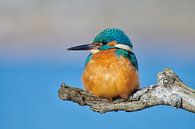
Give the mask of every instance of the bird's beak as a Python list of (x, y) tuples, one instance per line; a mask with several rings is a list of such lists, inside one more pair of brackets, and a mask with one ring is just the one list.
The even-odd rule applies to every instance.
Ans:
[(67, 50), (88, 50), (97, 49), (99, 47), (97, 45), (93, 44), (84, 44), (86, 45), (81, 45), (68, 48)]

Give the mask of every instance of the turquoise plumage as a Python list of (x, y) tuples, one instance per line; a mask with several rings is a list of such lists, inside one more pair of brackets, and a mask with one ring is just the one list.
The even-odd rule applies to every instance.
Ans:
[[(93, 43), (103, 43), (102, 47), (101, 45), (99, 49), (100, 50), (107, 50), (112, 48), (116, 48), (117, 50), (115, 51), (117, 56), (122, 56), (120, 55), (124, 56), (124, 57), (129, 59), (136, 68), (138, 71), (138, 62), (136, 57), (134, 53), (132, 52), (127, 51), (123, 49), (118, 48), (114, 46), (109, 46), (107, 43), (114, 41), (116, 41), (118, 43), (122, 44), (127, 45), (131, 48), (133, 48), (132, 42), (130, 40), (126, 34), (121, 30), (117, 28), (108, 28), (106, 29), (105, 29), (97, 35), (93, 41)], [(87, 64), (91, 58), (91, 54), (89, 54), (87, 58), (86, 59), (85, 65), (86, 64)]]
[(126, 34), (121, 30), (117, 28), (109, 28), (102, 31), (96, 36), (91, 44), (87, 44), (69, 48), (68, 50), (91, 50), (91, 52), (86, 59), (85, 64), (85, 69), (82, 78), (84, 86), (86, 90), (93, 93), (94, 95), (109, 98), (117, 97), (126, 98), (137, 89), (139, 88), (139, 79), (137, 69), (138, 71), (138, 63), (135, 55), (132, 51), (133, 47), (132, 43)]
[(133, 46), (130, 40), (126, 34), (120, 29), (116, 28), (108, 28), (106, 29), (105, 29), (102, 31), (94, 38), (93, 43), (97, 43), (98, 42), (103, 43), (105, 44), (110, 42), (115, 41), (118, 43), (124, 44), (130, 46), (132, 49), (133, 47)]

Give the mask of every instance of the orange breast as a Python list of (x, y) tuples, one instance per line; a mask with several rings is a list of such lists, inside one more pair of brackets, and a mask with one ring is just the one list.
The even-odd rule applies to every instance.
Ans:
[(97, 96), (108, 97), (106, 98), (111, 98), (119, 96), (123, 98), (126, 98), (139, 87), (138, 74), (136, 69), (128, 59), (122, 56), (118, 57), (115, 54), (115, 49), (111, 49), (107, 50), (104, 50), (99, 52), (92, 55), (92, 59), (90, 60), (86, 66), (85, 70), (84, 70), (82, 78), (84, 86), (87, 91), (90, 91)]

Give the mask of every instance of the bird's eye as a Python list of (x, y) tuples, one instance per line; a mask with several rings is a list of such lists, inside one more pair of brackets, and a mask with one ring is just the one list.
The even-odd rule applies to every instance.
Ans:
[(107, 44), (107, 42), (103, 40), (102, 43), (102, 44), (106, 45), (104, 44)]

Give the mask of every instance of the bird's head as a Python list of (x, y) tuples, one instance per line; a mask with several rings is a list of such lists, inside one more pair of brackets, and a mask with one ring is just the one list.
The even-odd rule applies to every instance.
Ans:
[(92, 53), (94, 53), (98, 52), (102, 50), (105, 50), (114, 48), (119, 49), (123, 49), (127, 51), (131, 51), (133, 47), (131, 42), (127, 35), (120, 29), (116, 28), (107, 28), (109, 29), (105, 29), (98, 34), (94, 39), (92, 43), (90, 44), (81, 45), (69, 48), (66, 50), (91, 50)]

